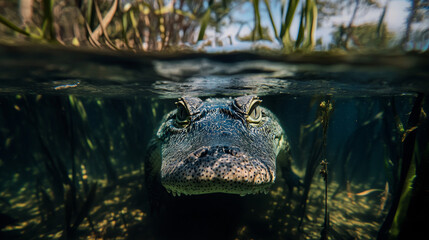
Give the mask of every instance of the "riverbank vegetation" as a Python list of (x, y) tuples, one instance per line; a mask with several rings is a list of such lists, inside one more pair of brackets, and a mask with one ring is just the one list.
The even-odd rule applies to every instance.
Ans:
[[(379, 49), (393, 48), (407, 50), (426, 50), (429, 36), (428, 29), (414, 26), (428, 21), (428, 7), (425, 1), (412, 1), (403, 32), (399, 34), (392, 32), (387, 27), (385, 16), (391, 1), (371, 0), (315, 0), (265, 1), (223, 0), (197, 1), (175, 0), (168, 1), (158, 0), (154, 1), (138, 0), (13, 0), (0, 2), (0, 30), (3, 42), (15, 43), (25, 41), (51, 43), (69, 46), (83, 46), (116, 50), (125, 49), (136, 51), (171, 51), (189, 49), (197, 45), (202, 49), (206, 46), (234, 46), (237, 41), (257, 42), (263, 40), (272, 44), (287, 53), (298, 51), (302, 52), (338, 49), (348, 50)], [(330, 33), (332, 41), (328, 42), (316, 34), (317, 28), (323, 28), (328, 26), (336, 29)], [(379, 15), (371, 22), (361, 23), (361, 18), (365, 18), (368, 13)], [(331, 20), (344, 15), (344, 12), (351, 12), (350, 16), (343, 17), (343, 24)], [(248, 21), (242, 19), (241, 15), (248, 16)]]

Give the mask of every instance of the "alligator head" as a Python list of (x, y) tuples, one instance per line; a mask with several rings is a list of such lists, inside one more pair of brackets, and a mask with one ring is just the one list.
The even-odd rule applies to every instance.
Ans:
[(276, 180), (276, 158), (281, 149), (285, 149), (286, 144), (284, 133), (275, 116), (267, 109), (260, 106), (261, 100), (255, 96), (244, 96), (233, 99), (208, 99), (204, 101), (194, 97), (182, 97), (176, 103), (177, 109), (166, 115), (160, 128), (157, 133), (157, 137), (161, 144), (161, 164), (160, 175), (162, 185), (170, 192), (174, 194), (201, 194), (221, 192), (243, 195), (253, 193), (266, 192), (268, 187)]

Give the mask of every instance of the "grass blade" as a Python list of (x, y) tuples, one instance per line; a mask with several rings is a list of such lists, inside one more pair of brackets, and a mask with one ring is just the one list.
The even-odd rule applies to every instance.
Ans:
[(42, 26), (43, 32), (43, 37), (48, 40), (55, 41), (56, 41), (55, 33), (54, 29), (53, 20), (53, 8), (54, 0), (43, 0), (43, 28)]
[(295, 43), (295, 48), (298, 48), (302, 43), (304, 39), (305, 26), (304, 17), (306, 12), (307, 6), (303, 6), (300, 19), (299, 30), (296, 42)]
[(259, 6), (259, 0), (253, 0), (254, 18), (254, 29), (252, 34), (252, 38), (253, 42), (256, 38), (255, 39), (256, 32), (258, 32), (259, 38), (257, 39), (263, 39), (262, 27), (261, 24)]
[(94, 15), (95, 15), (94, 2), (93, 0), (87, 0), (87, 9), (86, 16), (86, 20), (92, 30), (95, 25), (95, 19)]
[(35, 36), (28, 32), (23, 29), (20, 28), (2, 16), (0, 14), (0, 23), (8, 27), (16, 32), (20, 33), (27, 36), (34, 37), (32, 36)]
[(127, 15), (128, 17), (128, 13), (126, 13), (122, 15), (122, 31), (123, 39), (127, 47), (127, 48), (131, 49), (131, 47), (130, 47), (127, 35), (128, 22)]
[[(163, 13), (162, 13), (158, 15), (159, 25), (159, 30), (160, 36), (162, 41), (160, 49), (162, 49), (166, 44), (166, 35), (165, 31), (166, 31), (165, 19), (163, 15)], [(164, 9), (163, 2), (162, 0), (158, 0), (158, 5), (160, 10)]]
[[(96, 13), (100, 23), (99, 27), (101, 28), (102, 33), (104, 36), (106, 40), (107, 44), (110, 48), (114, 50), (118, 50), (114, 44), (110, 39), (106, 30), (107, 25), (109, 24), (111, 20), (112, 20), (117, 8), (118, 4), (118, 0), (115, 0), (112, 6), (109, 11), (104, 18), (102, 16), (98, 5), (98, 1), (96, 0), (94, 7), (95, 6)], [(100, 36), (96, 34), (95, 33), (97, 30), (97, 28), (94, 32), (95, 37), (96, 36)]]
[(268, 0), (264, 0), (269, 16), (273, 29), (274, 33), (276, 39), (279, 39), (278, 32), (272, 15), (271, 9), (269, 3), (269, 1)]
[(143, 40), (139, 31), (138, 26), (138, 21), (137, 21), (135, 16), (134, 11), (133, 9), (130, 9), (128, 13), (131, 21), (131, 23), (134, 33), (136, 45), (139, 47), (137, 48), (141, 48), (141, 44), (143, 43)]
[(202, 18), (201, 21), (200, 31), (198, 37), (198, 41), (199, 41), (203, 40), (205, 33), (206, 28), (210, 19), (211, 9), (211, 7), (209, 6)]
[(74, 234), (79, 226), (86, 217), (88, 217), (92, 206), (94, 202), (96, 197), (97, 185), (96, 183), (93, 183), (85, 200), (73, 224), (70, 229), (72, 234)]
[(284, 22), (282, 22), (281, 30), (279, 38), (282, 39), (285, 47), (290, 46), (290, 37), (289, 32), (293, 18), (295, 14), (296, 9), (299, 2), (299, 0), (290, 0), (288, 6), (287, 13), (286, 13)]
[(307, 37), (308, 41), (306, 47), (310, 48), (308, 49), (313, 49), (315, 45), (315, 33), (317, 26), (317, 14), (318, 14), (316, 5), (315, 0), (307, 0), (306, 7), (306, 19)]
[[(412, 131), (404, 140), (402, 148), (402, 157), (400, 171), (400, 176), (397, 193), (393, 197), (390, 209), (378, 233), (378, 239), (387, 239), (389, 235), (394, 238), (398, 232), (398, 228), (401, 224), (398, 222), (404, 221), (402, 213), (409, 202), (409, 185), (415, 174), (415, 165), (414, 156), (416, 144), (416, 139), (417, 135), (416, 131)], [(411, 128), (418, 125), (420, 121), (421, 110), (424, 97), (424, 93), (418, 93), (416, 98), (408, 120), (408, 127)]]
[(95, 1), (94, 5), (96, 14), (99, 19), (99, 25), (93, 32), (93, 37), (96, 41), (103, 33), (106, 33), (105, 36), (106, 38), (107, 32), (105, 32), (105, 29), (109, 24), (112, 20), (116, 12), (118, 5), (118, 0), (114, 0), (114, 1), (111, 7), (107, 13), (104, 17), (105, 18), (101, 17), (101, 13), (99, 8), (98, 5), (98, 1)]

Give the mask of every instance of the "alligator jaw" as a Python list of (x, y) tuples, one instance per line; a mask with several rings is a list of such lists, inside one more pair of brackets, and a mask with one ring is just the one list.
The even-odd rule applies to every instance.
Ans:
[(172, 164), (163, 164), (161, 171), (161, 181), (165, 188), (174, 195), (187, 194), (200, 194), (220, 192), (244, 195), (249, 194), (266, 193), (268, 187), (275, 181), (275, 167), (267, 166), (262, 160), (253, 158), (236, 147), (222, 146), (210, 146), (206, 147), (202, 147), (190, 153), (185, 159), (177, 161), (165, 161)]
[[(266, 188), (264, 189), (259, 189), (252, 192), (245, 193), (245, 192), (240, 193), (239, 195), (243, 197), (244, 196), (252, 194), (252, 195), (261, 194), (268, 194), (269, 192), (270, 191)], [(183, 195), (187, 196), (194, 195), (195, 195), (194, 193), (190, 193), (182, 192), (174, 190), (167, 188), (166, 189), (168, 193), (173, 195), (174, 197), (178, 196), (179, 197)]]

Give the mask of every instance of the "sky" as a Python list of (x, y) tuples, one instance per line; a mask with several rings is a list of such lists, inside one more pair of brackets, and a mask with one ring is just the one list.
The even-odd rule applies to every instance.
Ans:
[[(243, 25), (240, 31), (240, 24), (230, 24), (224, 28), (220, 34), (216, 34), (217, 39), (224, 43), (222, 49), (227, 51), (232, 47), (236, 50), (245, 49), (251, 47), (252, 43), (244, 43), (239, 41), (236, 37), (238, 30), (242, 36), (249, 34), (253, 28), (254, 17), (252, 4), (248, 2), (232, 10), (232, 18), (236, 21), (246, 22), (247, 24)], [(410, 1), (402, 0), (390, 0), (384, 21), (387, 25), (389, 31), (396, 33), (396, 36), (400, 36), (404, 33), (406, 20), (409, 13)], [(325, 22), (323, 26), (318, 28), (316, 32), (316, 39), (321, 38), (324, 44), (331, 42), (331, 35), (336, 26), (343, 24), (348, 26), (354, 7), (353, 3), (339, 15), (331, 18)], [(371, 10), (359, 8), (356, 19), (354, 24), (357, 25), (370, 22), (377, 22), (383, 10), (382, 8)], [(276, 27), (279, 28), (281, 19), (280, 14), (280, 6), (281, 1), (270, 0), (273, 17), (276, 21)], [(265, 6), (261, 0), (260, 2), (261, 20), (263, 26), (271, 26)], [(293, 37), (297, 35), (299, 22), (299, 13), (295, 17), (291, 27), (291, 34)], [(214, 29), (207, 29), (206, 32), (209, 40), (213, 40), (215, 36)], [(383, 8), (386, 0), (377, 0)], [(276, 48), (278, 44), (274, 43), (266, 43)], [(212, 47), (219, 48), (213, 44)], [(300, 11), (298, 6), (297, 13)]]

